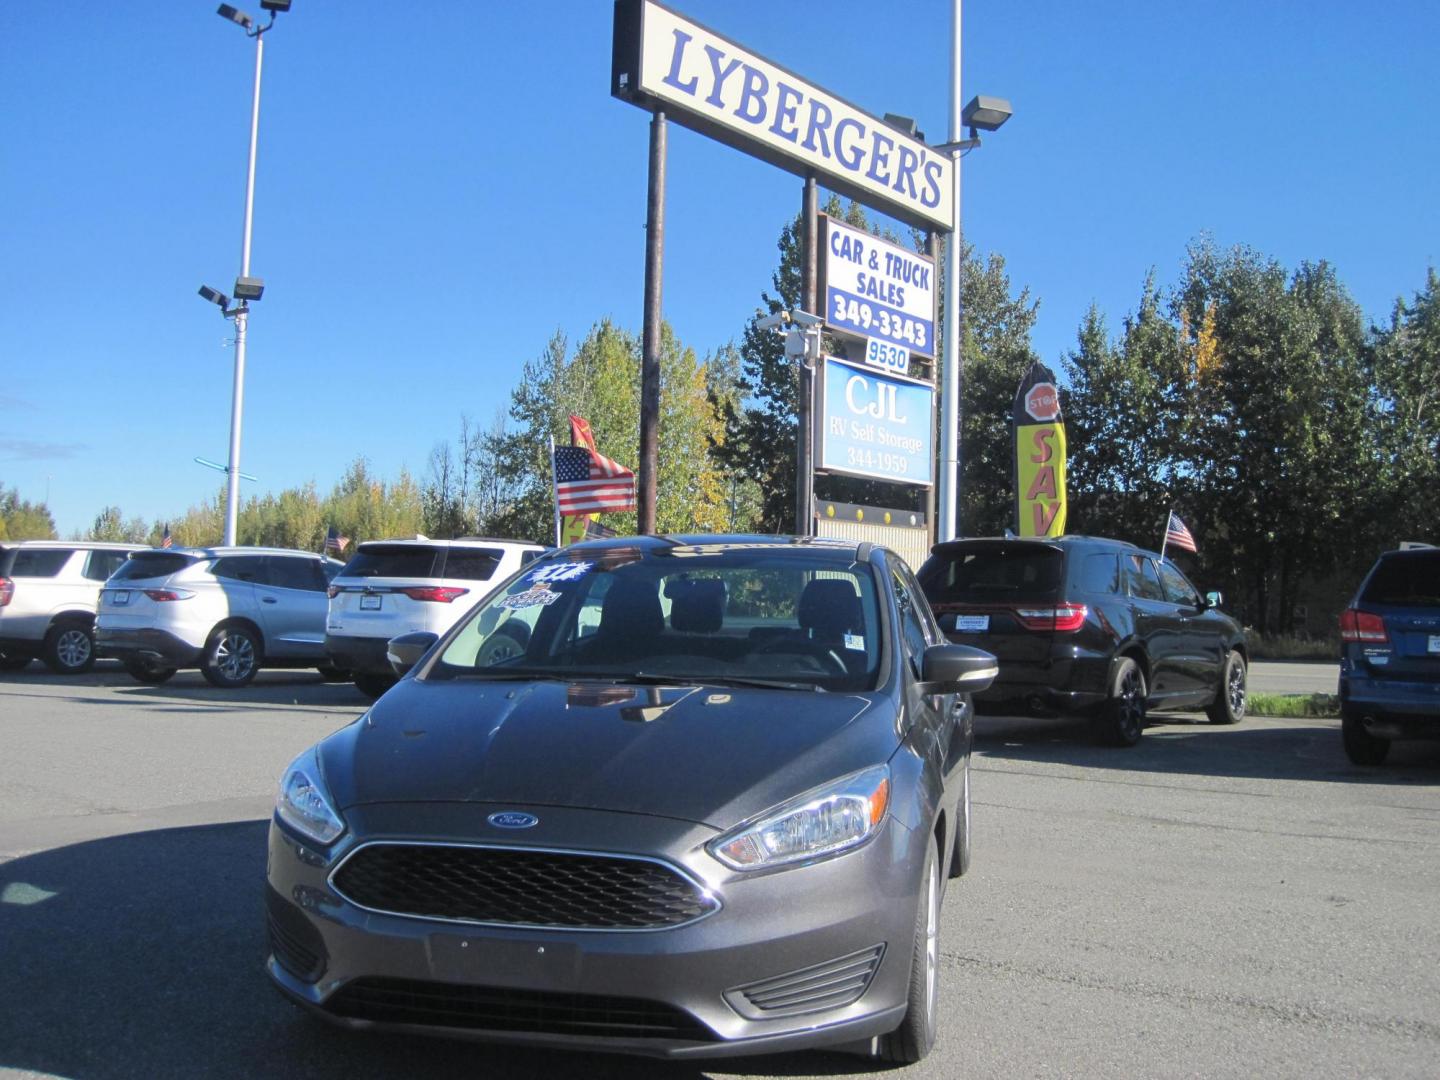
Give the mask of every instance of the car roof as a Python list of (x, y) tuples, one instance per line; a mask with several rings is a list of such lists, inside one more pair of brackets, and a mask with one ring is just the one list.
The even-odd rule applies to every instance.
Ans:
[(256, 546), (216, 546), (214, 547), (186, 547), (158, 548), (150, 549), (158, 552), (180, 554), (202, 559), (236, 555), (268, 555), (305, 556), (319, 559), (323, 557), (321, 553), (313, 551)]
[(447, 546), (484, 545), (490, 546), (499, 545), (543, 550), (544, 546), (531, 541), (471, 536), (443, 539), (434, 539), (416, 536), (390, 539), (380, 538), (364, 541), (357, 547), (364, 548), (375, 545), (398, 546)]
[(149, 545), (128, 542), (77, 540), (73, 541), (51, 540), (22, 540), (10, 542), (0, 546), (7, 550), (14, 548), (108, 550), (120, 550), (135, 551), (148, 549)]
[(584, 541), (559, 550), (597, 555), (610, 551), (673, 552), (700, 553), (712, 551), (753, 549), (774, 553), (791, 552), (796, 558), (821, 556), (839, 562), (869, 561), (873, 552), (889, 550), (870, 543), (843, 538), (804, 537), (761, 534), (686, 534), (682, 535), (652, 535), (606, 538)]
[(932, 554), (943, 554), (967, 546), (1007, 544), (1029, 544), (1049, 546), (1077, 546), (1091, 544), (1154, 554), (1150, 549), (1143, 548), (1129, 541), (1083, 534), (1066, 534), (1058, 537), (1024, 537), (1012, 536), (966, 537), (939, 542), (931, 548)]

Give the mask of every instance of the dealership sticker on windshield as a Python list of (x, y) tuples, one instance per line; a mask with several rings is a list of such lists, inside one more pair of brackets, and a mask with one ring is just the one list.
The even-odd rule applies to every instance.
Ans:
[(513, 610), (539, 606), (548, 606), (560, 598), (560, 594), (553, 591), (543, 585), (539, 585), (523, 592), (505, 598), (499, 602), (499, 606), (508, 609)]
[(1428, 651), (1431, 653), (1440, 653), (1440, 635), (1430, 635), (1428, 641)]
[(593, 562), (583, 561), (576, 561), (549, 565), (538, 569), (528, 576), (527, 580), (536, 584), (575, 581), (585, 576), (594, 566)]
[(982, 633), (988, 631), (989, 615), (960, 615), (956, 617), (955, 626), (956, 632), (965, 633)]
[(863, 651), (865, 647), (863, 636), (848, 633), (844, 635), (844, 647), (849, 650)]

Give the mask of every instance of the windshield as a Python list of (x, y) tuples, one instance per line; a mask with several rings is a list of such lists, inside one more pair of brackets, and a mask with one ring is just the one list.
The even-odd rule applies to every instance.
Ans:
[(878, 608), (872, 568), (779, 544), (683, 547), (648, 551), (624, 548), (559, 553), (533, 563), (508, 585), (477, 607), (426, 674), (429, 679), (484, 677), (645, 680), (744, 685), (754, 681), (799, 689), (856, 690), (874, 687), (881, 660)]

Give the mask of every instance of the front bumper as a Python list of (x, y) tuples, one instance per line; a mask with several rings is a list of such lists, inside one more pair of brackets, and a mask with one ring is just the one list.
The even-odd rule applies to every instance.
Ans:
[[(525, 847), (659, 856), (684, 871), (720, 899), (720, 910), (679, 927), (640, 931), (533, 929), (430, 920), (363, 910), (340, 896), (329, 875), (359, 843), (385, 838), (485, 844), (515, 842), (485, 822), (493, 806), (450, 804), (353, 808), (345, 814), (351, 830), (330, 852), (313, 850), (273, 821), (269, 841), (270, 977), (287, 996), (342, 1026), (416, 1031), (501, 1042), (669, 1057), (720, 1057), (860, 1042), (895, 1029), (904, 1017), (919, 881), (929, 837), (907, 830), (893, 815), (873, 841), (836, 859), (756, 876), (731, 873), (702, 850), (714, 832), (702, 826), (625, 814), (535, 808), (542, 819)], [(744, 993), (755, 984), (874, 952), (864, 992), (836, 1006), (803, 990), (801, 1006), (759, 1006)], [(446, 1012), (413, 1013), (421, 1022), (405, 1022), (404, 1013), (356, 1009), (355, 1000), (376, 988), (402, 988), (408, 1002), (459, 993), (542, 1003), (518, 1021), (448, 1023)], [(654, 1008), (670, 1025), (643, 1032), (625, 1022), (594, 1021), (607, 1001)], [(554, 1022), (560, 1005), (568, 1017), (582, 1011), (587, 1023)]]
[(378, 674), (394, 676), (394, 671), (387, 658), (388, 638), (332, 635), (327, 633), (325, 640), (325, 652), (331, 666), (346, 671), (359, 674)]
[(166, 667), (181, 668), (198, 666), (204, 651), (170, 632), (152, 628), (112, 629), (101, 627), (96, 630), (96, 656), (124, 661), (142, 661)]

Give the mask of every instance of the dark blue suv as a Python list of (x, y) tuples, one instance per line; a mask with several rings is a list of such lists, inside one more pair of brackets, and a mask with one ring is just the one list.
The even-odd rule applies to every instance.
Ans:
[(1419, 547), (1382, 553), (1360, 587), (1352, 603), (1340, 616), (1342, 651), (1339, 682), (1344, 747), (1352, 763), (1376, 766), (1384, 761), (1393, 739), (1440, 739), (1440, 548)]

